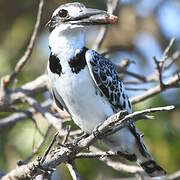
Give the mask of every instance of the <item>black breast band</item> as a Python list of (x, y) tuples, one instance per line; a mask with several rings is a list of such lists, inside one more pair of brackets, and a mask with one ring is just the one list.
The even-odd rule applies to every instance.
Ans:
[(77, 74), (83, 69), (84, 69), (87, 64), (86, 62), (85, 55), (85, 54), (88, 49), (89, 48), (83, 47), (83, 49), (78, 53), (71, 59), (70, 58), (69, 65), (70, 67), (72, 72)]
[(62, 73), (62, 67), (60, 63), (60, 61), (58, 57), (52, 54), (52, 51), (49, 57), (49, 67), (52, 73), (55, 73), (59, 75), (60, 77)]

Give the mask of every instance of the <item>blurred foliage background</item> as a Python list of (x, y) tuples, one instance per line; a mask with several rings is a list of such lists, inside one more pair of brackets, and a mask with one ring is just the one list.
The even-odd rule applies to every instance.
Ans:
[[(176, 37), (176, 43), (174, 49), (180, 49), (180, 0), (122, 0), (119, 15), (119, 23), (109, 28), (107, 36), (102, 47), (111, 50), (111, 59), (118, 64), (124, 58), (128, 58), (136, 63), (130, 66), (129, 70), (149, 76), (154, 70), (154, 65), (152, 57), (155, 55), (159, 59), (163, 51), (172, 37)], [(176, 105), (176, 110), (169, 113), (160, 113), (156, 114), (156, 119), (152, 121), (141, 121), (137, 123), (138, 128), (145, 134), (144, 140), (149, 150), (156, 160), (170, 173), (177, 171), (180, 167), (180, 92), (177, 88), (176, 90), (170, 90), (134, 106), (134, 109), (144, 109), (149, 107), (167, 105), (172, 104)], [(38, 5), (39, 1), (31, 0), (0, 0), (0, 77), (9, 73), (23, 53), (28, 42), (35, 23)], [(0, 169), (6, 172), (15, 167), (16, 164), (19, 159), (24, 159), (31, 154), (33, 146), (42, 138), (35, 128), (31, 120), (27, 119), (5, 129), (0, 129)], [(26, 82), (32, 80), (39, 75), (45, 72), (47, 62), (49, 53), (48, 44), (48, 37), (49, 33), (45, 26), (55, 8), (64, 3), (74, 1), (54, 0), (48, 0), (46, 3), (39, 35), (32, 55), (22, 72), (18, 76), (16, 86), (19, 86)], [(77, 160), (78, 167), (83, 179), (102, 179), (110, 177), (120, 177), (122, 174), (113, 170), (98, 160), (93, 159), (89, 160)], [(86, 6), (95, 8), (106, 9), (106, 2), (103, 0), (89, 1), (91, 0), (81, 0)], [(87, 33), (87, 39), (88, 47), (91, 47), (100, 27), (91, 27)], [(68, 171), (65, 166), (61, 165), (56, 174), (56, 179), (71, 179)], [(46, 131), (47, 123), (39, 118), (38, 124), (42, 131)], [(180, 61), (170, 68), (169, 73), (176, 72), (180, 67)], [(129, 95), (133, 96), (142, 92), (128, 91)], [(139, 87), (149, 88), (154, 84), (142, 85)], [(4, 113), (0, 113), (0, 117), (4, 117)], [(45, 150), (46, 146), (42, 148), (42, 152)], [(53, 135), (54, 131), (50, 133)], [(168, 77), (168, 73), (165, 75)]]

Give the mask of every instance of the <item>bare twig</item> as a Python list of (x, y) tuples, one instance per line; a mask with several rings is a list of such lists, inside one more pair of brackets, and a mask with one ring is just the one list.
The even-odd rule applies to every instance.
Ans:
[(63, 142), (62, 140), (62, 144), (65, 144), (67, 141), (70, 134), (71, 128), (71, 126), (67, 126), (67, 133), (64, 137)]
[[(15, 180), (19, 179), (23, 180), (30, 179), (31, 175), (34, 170), (37, 171), (37, 170), (40, 166), (40, 160), (39, 158), (37, 159), (32, 162), (28, 163), (28, 165), (24, 165), (20, 166), (17, 168), (19, 170), (12, 170), (12, 171), (1, 178), (3, 180)], [(39, 174), (41, 174), (40, 171)]]
[(165, 50), (164, 49), (163, 55), (161, 61), (166, 61), (168, 57), (168, 54), (170, 50), (174, 44), (175, 42), (175, 38), (172, 38), (169, 43)]
[[(108, 26), (103, 26), (101, 27), (96, 39), (92, 48), (95, 50), (99, 50), (107, 34), (108, 30)], [(115, 13), (117, 14), (119, 6), (120, 1), (118, 0), (112, 0), (114, 1), (110, 0), (107, 0), (107, 11), (110, 13)]]
[(25, 97), (24, 100), (30, 105), (45, 118), (47, 119), (49, 123), (53, 125), (57, 130), (57, 131), (61, 131), (62, 124), (60, 118), (59, 119), (57, 118), (41, 106), (34, 98), (30, 97)]
[(161, 61), (159, 62), (155, 56), (153, 58), (156, 65), (156, 67), (158, 74), (159, 84), (161, 89), (163, 89), (164, 85), (163, 83), (162, 72), (163, 66), (165, 61)]
[(52, 128), (51, 124), (47, 129), (44, 136), (35, 149), (33, 149), (33, 151), (30, 156), (26, 158), (23, 162), (23, 164), (27, 164), (34, 156), (38, 154), (46, 141), (51, 128)]
[(163, 71), (167, 70), (168, 69), (178, 60), (180, 56), (180, 52), (178, 51), (177, 51), (173, 53), (172, 56), (167, 59), (167, 62), (164, 66)]
[(46, 157), (50, 151), (52, 147), (55, 142), (58, 135), (58, 131), (54, 136), (49, 146), (43, 155), (40, 162), (42, 164), (44, 161)]
[(68, 168), (73, 180), (81, 180), (81, 178), (80, 173), (79, 173), (76, 165), (74, 161), (71, 162), (67, 163), (66, 164), (66, 165)]
[[(107, 133), (108, 135), (111, 134), (112, 134), (118, 131), (124, 127), (129, 125), (132, 121), (133, 118), (133, 121), (138, 121), (143, 118), (143, 119), (145, 118), (144, 115), (151, 113), (153, 113), (161, 111), (169, 111), (175, 108), (174, 106), (166, 106), (164, 107), (160, 107), (147, 109), (140, 111), (139, 111), (129, 114), (122, 118), (121, 115), (122, 112), (120, 112), (116, 114), (111, 116), (108, 120), (103, 123), (105, 127), (106, 125), (107, 127), (106, 123), (108, 124), (108, 128), (103, 127), (103, 132)], [(109, 126), (113, 126), (113, 129), (109, 130)]]
[(80, 153), (79, 152), (76, 156), (76, 158), (81, 158), (79, 159), (84, 158), (98, 158), (109, 157), (120, 156), (115, 152), (110, 151), (104, 152), (99, 150), (99, 151), (94, 152), (90, 152), (84, 153), (86, 152)]
[(149, 89), (145, 88), (139, 88), (129, 87), (124, 88), (129, 91), (147, 91)]
[(29, 96), (34, 96), (40, 93), (45, 92), (46, 89), (47, 91), (47, 85), (48, 79), (47, 75), (44, 74), (38, 77), (34, 80), (25, 84), (21, 87), (17, 89), (12, 92), (1, 93), (4, 91), (0, 91), (0, 111), (3, 111), (10, 108), (13, 104), (20, 102), (21, 102), (21, 98), (22, 100), (26, 95)]
[(11, 74), (4, 77), (4, 87), (6, 87), (10, 84), (9, 83), (13, 81), (17, 75), (21, 70), (25, 64), (28, 60), (31, 55), (37, 36), (41, 21), (42, 13), (44, 5), (44, 0), (40, 0), (38, 11), (37, 17), (33, 32), (31, 36), (31, 38), (26, 50), (24, 54), (20, 59), (15, 66), (14, 70), (11, 73)]
[(157, 82), (158, 80), (159, 86), (160, 84), (162, 91), (164, 87), (163, 78), (163, 72), (169, 68), (179, 57), (180, 53), (179, 51), (176, 51), (172, 56), (168, 57), (169, 52), (174, 44), (175, 40), (176, 39), (171, 39), (171, 40), (168, 45), (166, 49), (164, 51), (161, 59), (159, 62), (155, 56), (153, 58), (156, 65), (157, 73), (158, 71), (158, 77), (157, 75), (153, 73), (152, 75), (148, 76), (147, 77), (139, 74), (137, 74), (133, 72), (129, 72), (126, 68), (122, 68), (122, 67), (116, 65), (116, 69), (119, 73), (123, 73), (127, 75), (131, 76), (137, 79), (139, 81), (123, 82), (126, 84), (140, 84), (144, 83)]
[(137, 166), (129, 165), (122, 163), (118, 161), (118, 162), (112, 160), (109, 158), (105, 157), (101, 159), (100, 160), (110, 167), (117, 171), (119, 171), (131, 173), (143, 172), (142, 168)]
[[(159, 62), (155, 56), (153, 58), (156, 65), (156, 67), (158, 71), (158, 79), (159, 83), (156, 87), (152, 88), (141, 95), (137, 96), (132, 98), (131, 101), (133, 104), (144, 100), (153, 96), (163, 91), (164, 91), (169, 88), (175, 88), (179, 87), (180, 77), (179, 73), (178, 72), (176, 76), (172, 76), (166, 83), (164, 82), (163, 81), (163, 70), (167, 69), (170, 66), (165, 66), (165, 63), (168, 58), (168, 54), (173, 45), (175, 41), (174, 37), (170, 42), (166, 49), (164, 51), (161, 59)], [(148, 82), (156, 79), (155, 76), (150, 76), (152, 77), (147, 78), (146, 83), (148, 80)], [(178, 56), (175, 58), (178, 58), (179, 54)]]
[(180, 177), (180, 171), (178, 171), (174, 173), (169, 175), (164, 179), (166, 180), (178, 180)]
[[(25, 111), (21, 112), (19, 112), (15, 113), (7, 117), (3, 118), (0, 119), (0, 129), (13, 125), (17, 122), (25, 119), (30, 118), (37, 113), (34, 109), (35, 108), (30, 108)], [(51, 105), (51, 101), (49, 99), (41, 103), (41, 105), (47, 112), (48, 110), (49, 109)]]
[(164, 84), (163, 89), (160, 85), (156, 85), (158, 86), (152, 88), (140, 95), (130, 98), (131, 103), (133, 104), (138, 103), (149, 98), (155, 96), (153, 95), (159, 94), (159, 93), (164, 91), (170, 88), (177, 88), (180, 82), (180, 74), (179, 74), (175, 75), (176, 76), (170, 78), (166, 83), (164, 81)]
[(129, 165), (119, 162), (120, 161), (116, 162), (107, 157), (116, 157), (120, 155), (117, 155), (117, 153), (111, 151), (105, 152), (104, 152), (97, 148), (93, 146), (91, 146), (90, 151), (92, 152), (86, 153), (80, 153), (76, 155), (76, 158), (98, 158), (107, 165), (109, 166), (115, 170), (120, 171), (131, 173), (142, 172), (143, 170), (143, 169), (137, 166)]
[(120, 4), (120, 0), (107, 0), (106, 7), (107, 5), (107, 11), (110, 13), (114, 13), (112, 14), (118, 15)]
[(98, 51), (101, 46), (106, 36), (108, 29), (108, 27), (106, 26), (102, 26), (100, 29), (94, 44), (92, 48), (93, 49), (97, 51), (97, 49)]
[(148, 79), (144, 76), (133, 72), (129, 71), (125, 68), (120, 67), (122, 66), (115, 65), (116, 71), (119, 73), (123, 73), (127, 75), (132, 76), (132, 77), (137, 79), (138, 80), (143, 81), (141, 82), (146, 82), (147, 80)]
[(34, 124), (37, 131), (41, 136), (44, 136), (43, 132), (42, 132), (37, 123), (36, 118), (35, 119), (32, 115), (30, 118)]

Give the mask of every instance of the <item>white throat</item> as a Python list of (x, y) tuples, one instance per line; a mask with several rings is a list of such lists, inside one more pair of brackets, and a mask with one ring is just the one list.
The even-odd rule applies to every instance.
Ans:
[(49, 37), (49, 44), (52, 52), (56, 55), (61, 59), (68, 60), (72, 57), (78, 52), (75, 51), (78, 51), (84, 47), (85, 45), (85, 35), (84, 30), (80, 27), (74, 28), (68, 27), (67, 26), (65, 30), (62, 30), (62, 27), (56, 27), (51, 33)]

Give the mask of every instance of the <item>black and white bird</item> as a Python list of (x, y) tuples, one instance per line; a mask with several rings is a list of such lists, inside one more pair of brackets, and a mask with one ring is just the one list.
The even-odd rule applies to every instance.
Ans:
[[(95, 9), (86, 8), (83, 4), (77, 2), (62, 5), (55, 10), (49, 22), (48, 23), (50, 32), (49, 41), (49, 46), (51, 51), (47, 67), (48, 71), (48, 74), (54, 98), (58, 107), (66, 109), (69, 113), (76, 124), (85, 132), (91, 134), (95, 127), (104, 121), (110, 116), (122, 110), (126, 110), (128, 113), (132, 113), (132, 107), (127, 94), (125, 88), (114, 67), (110, 60), (107, 59), (95, 51), (85, 47), (85, 30), (87, 26), (92, 25), (109, 24), (117, 22), (117, 17), (104, 11)], [(165, 171), (158, 165), (148, 153), (134, 124), (130, 124), (129, 126), (125, 127), (114, 134), (108, 136), (102, 141), (108, 146), (110, 150), (116, 151), (119, 155), (123, 156), (129, 160), (137, 161), (138, 164), (146, 171), (148, 175), (153, 177), (165, 175)]]

